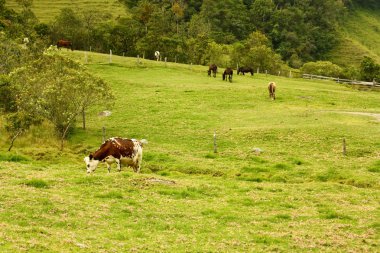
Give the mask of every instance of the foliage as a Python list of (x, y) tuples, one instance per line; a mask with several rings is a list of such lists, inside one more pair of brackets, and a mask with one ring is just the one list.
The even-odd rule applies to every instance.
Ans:
[(316, 62), (309, 62), (304, 64), (301, 69), (301, 72), (308, 74), (323, 75), (323, 76), (336, 77), (340, 77), (343, 71), (341, 67), (328, 61), (318, 61)]
[[(307, 1), (279, 0), (256, 0), (200, 1), (190, 0), (186, 1), (180, 0), (173, 1), (119, 0), (120, 3), (125, 5), (126, 15), (112, 19), (111, 13), (92, 9), (84, 11), (64, 8), (48, 27), (35, 25), (38, 35), (50, 33), (49, 44), (55, 44), (57, 40), (63, 38), (72, 40), (75, 49), (93, 49), (99, 52), (108, 52), (112, 50), (115, 54), (132, 56), (145, 55), (150, 59), (154, 58), (153, 52), (157, 50), (162, 51), (162, 56), (186, 62), (193, 58), (185, 45), (197, 43), (189, 40), (197, 39), (199, 34), (206, 36), (219, 44), (232, 44), (246, 40), (253, 31), (260, 31), (270, 40), (270, 44), (274, 51), (280, 55), (282, 60), (286, 62), (292, 67), (298, 68), (305, 62), (326, 59), (326, 55), (339, 43), (339, 38), (337, 28), (339, 20), (353, 1), (347, 0), (341, 1), (329, 0)], [(371, 6), (374, 1), (368, 0), (362, 5)], [(24, 0), (24, 6), (29, 7), (30, 0)], [(23, 14), (24, 19), (28, 19), (28, 11)], [(20, 27), (13, 32), (20, 31), (24, 28)], [(32, 18), (28, 20), (32, 23)]]
[(379, 80), (380, 80), (380, 65), (375, 63), (373, 59), (369, 57), (365, 56), (361, 63), (360, 70), (361, 78), (364, 80), (369, 81), (373, 81), (374, 79)]
[(247, 66), (264, 71), (268, 71), (270, 73), (275, 73), (280, 69), (280, 65), (282, 64), (280, 56), (272, 50), (270, 40), (261, 32), (257, 31), (250, 34), (247, 39), (242, 42), (244, 43), (238, 43), (234, 44), (233, 49), (232, 57), (233, 61), (233, 65)]
[[(108, 85), (102, 80), (90, 74), (79, 64), (49, 49), (41, 58), (22, 68), (17, 69), (11, 76), (12, 90), (17, 98), (17, 111), (19, 115), (29, 115), (33, 118), (44, 118), (52, 122), (60, 136), (62, 141), (62, 145), (70, 127), (72, 127), (78, 115), (94, 104), (98, 104), (106, 102), (112, 98)], [(15, 129), (20, 128), (17, 124), (13, 124)]]
[(244, 39), (248, 34), (250, 30), (248, 29), (249, 21), (248, 13), (247, 9), (244, 5), (241, 0), (214, 1), (212, 0), (204, 0), (202, 4), (200, 15), (204, 17), (207, 22), (211, 25), (212, 34), (212, 38), (218, 43), (230, 44), (238, 40)]

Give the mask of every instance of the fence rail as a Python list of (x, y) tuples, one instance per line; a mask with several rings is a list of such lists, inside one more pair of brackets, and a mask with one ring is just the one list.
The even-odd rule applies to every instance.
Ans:
[(354, 80), (344, 79), (339, 78), (329, 77), (318, 75), (307, 74), (303, 74), (302, 77), (306, 79), (312, 79), (325, 80), (329, 80), (334, 81), (338, 83), (350, 84), (355, 85), (360, 85), (376, 87), (380, 87), (380, 83), (378, 83), (374, 80), (373, 82), (367, 82)]

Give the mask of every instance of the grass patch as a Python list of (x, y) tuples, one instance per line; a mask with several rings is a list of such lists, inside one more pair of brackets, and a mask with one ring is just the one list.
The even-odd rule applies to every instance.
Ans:
[(377, 161), (367, 170), (370, 172), (376, 173), (380, 173), (380, 160), (378, 161)]
[(29, 161), (31, 160), (27, 157), (21, 155), (6, 153), (0, 153), (0, 161), (17, 162), (24, 162)]
[(29, 187), (40, 188), (49, 188), (49, 186), (47, 182), (41, 179), (33, 179), (29, 180), (23, 183), (24, 184)]
[(277, 163), (279, 164), (275, 164), (273, 167), (277, 170), (288, 170), (292, 168), (288, 165), (283, 163)]
[(352, 218), (350, 216), (339, 213), (331, 209), (323, 208), (318, 210), (319, 213), (321, 218), (326, 219), (335, 219), (348, 220), (352, 220)]
[(101, 198), (116, 199), (123, 199), (123, 194), (119, 192), (113, 191), (103, 194), (96, 195), (97, 198)]

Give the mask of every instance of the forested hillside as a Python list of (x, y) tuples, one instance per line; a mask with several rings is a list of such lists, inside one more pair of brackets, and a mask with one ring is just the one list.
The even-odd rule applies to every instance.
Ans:
[(72, 1), (57, 0), (52, 3), (42, 0), (7, 0), (5, 5), (28, 18), (29, 25), (34, 27), (35, 33), (28, 32), (30, 36), (36, 36), (43, 39), (46, 45), (55, 44), (57, 40), (63, 38), (72, 41), (75, 49), (82, 50), (89, 50), (106, 53), (110, 50), (115, 54), (130, 56), (140, 56), (150, 59), (154, 59), (154, 52), (160, 50), (162, 58), (172, 61), (205, 65), (212, 62), (224, 66), (247, 65), (274, 73), (289, 67), (298, 69), (308, 62), (328, 60), (343, 67), (335, 75), (350, 78), (360, 78), (360, 71), (351, 69), (360, 67), (364, 56), (369, 56), (374, 63), (380, 63), (380, 47), (378, 42), (380, 27), (379, 15), (380, 9), (378, 1), (338, 0), (301, 1), (285, 0), (232, 0), (224, 1), (202, 0), (163, 0), (157, 1), (136, 0), (92, 1), (88, 3), (84, 1), (75, 1), (75, 9)]

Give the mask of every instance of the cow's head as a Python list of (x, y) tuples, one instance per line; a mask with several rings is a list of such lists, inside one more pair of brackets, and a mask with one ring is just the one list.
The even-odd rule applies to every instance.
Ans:
[(90, 155), (84, 158), (85, 164), (86, 162), (86, 167), (87, 173), (90, 173), (95, 171), (98, 165), (99, 161), (100, 160), (97, 160), (93, 159), (93, 155), (91, 153)]

